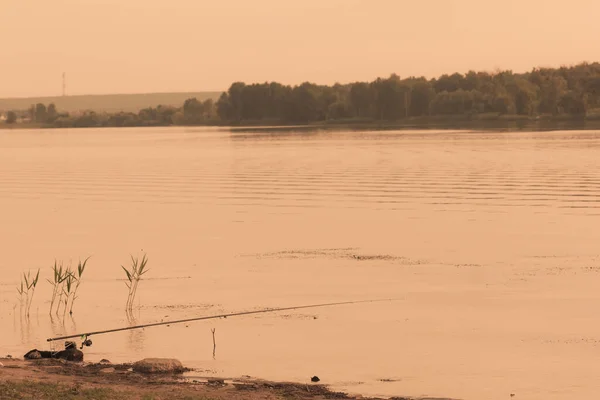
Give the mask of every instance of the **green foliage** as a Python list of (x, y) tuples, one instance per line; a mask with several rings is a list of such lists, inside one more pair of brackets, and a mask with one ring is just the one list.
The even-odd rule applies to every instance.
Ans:
[(47, 108), (43, 103), (39, 103), (34, 106), (33, 117), (33, 121), (41, 123), (46, 122), (48, 114), (47, 113)]
[(122, 266), (121, 267), (126, 275), (127, 279), (125, 283), (128, 289), (128, 298), (126, 304), (126, 311), (132, 312), (133, 305), (139, 283), (143, 275), (147, 273), (150, 269), (146, 269), (148, 259), (145, 253), (140, 261), (139, 258), (131, 256), (131, 265), (129, 269)]
[(594, 109), (600, 108), (600, 62), (557, 68), (541, 68), (518, 74), (511, 71), (475, 72), (445, 74), (437, 78), (413, 77), (402, 79), (394, 74), (386, 78), (378, 78), (370, 82), (356, 82), (348, 84), (319, 85), (308, 82), (293, 86), (272, 82), (246, 84), (242, 82), (235, 82), (221, 95), (216, 103), (209, 97), (190, 96), (181, 106), (164, 105), (143, 108), (139, 112), (123, 111), (109, 113), (100, 109), (71, 115), (58, 112), (56, 106), (39, 103), (28, 109), (32, 121), (55, 127), (124, 127), (147, 126), (237, 124), (251, 123), (302, 124), (336, 121), (395, 121), (416, 117), (437, 116), (470, 117), (474, 115), (519, 115), (524, 118), (543, 115), (582, 117), (598, 114)]
[(144, 108), (161, 104), (175, 107), (181, 105), (186, 99), (196, 97), (200, 102), (209, 99), (216, 101), (221, 93), (217, 92), (179, 92), (177, 93), (153, 93), (131, 94), (87, 95), (80, 95), (58, 96), (35, 98), (0, 98), (0, 110), (25, 110), (32, 104), (42, 103), (45, 104), (55, 104), (58, 111), (69, 113), (73, 113), (83, 110), (93, 110), (100, 114), (107, 113), (137, 113)]
[[(62, 262), (55, 261), (52, 267), (53, 273), (53, 281), (47, 280), (53, 287), (53, 292), (50, 307), (50, 315), (54, 309), (54, 305), (59, 295), (62, 296), (63, 290), (63, 284), (66, 279), (68, 272), (63, 267)], [(60, 299), (56, 311), (58, 315), (58, 309), (60, 306)]]
[(25, 300), (25, 307), (26, 315), (29, 316), (31, 306), (39, 278), (40, 271), (39, 268), (35, 276), (31, 276), (31, 271), (28, 271), (27, 274), (23, 273), (22, 279), (19, 287), (17, 287), (17, 292), (19, 293), (21, 301)]
[(177, 118), (172, 121), (178, 125), (197, 125), (202, 124), (213, 119), (215, 114), (214, 109), (214, 103), (212, 99), (208, 99), (203, 102), (199, 101), (195, 97), (186, 100)]
[(16, 123), (17, 119), (17, 114), (13, 111), (8, 111), (6, 115), (6, 121), (4, 121), (8, 124), (12, 124)]
[(52, 267), (53, 275), (53, 281), (47, 280), (53, 286), (53, 292), (50, 307), (50, 315), (54, 309), (54, 305), (56, 304), (56, 314), (58, 315), (61, 304), (63, 307), (63, 315), (65, 315), (68, 308), (70, 314), (73, 314), (73, 308), (75, 300), (78, 298), (77, 295), (90, 256), (83, 261), (78, 261), (77, 269), (74, 271), (69, 267), (64, 268), (62, 262), (55, 261)]
[(452, 116), (468, 116), (481, 113), (516, 114), (527, 116), (545, 114), (578, 116), (585, 115), (589, 109), (600, 106), (600, 63), (584, 63), (569, 68), (549, 69), (535, 69), (529, 73), (516, 74), (511, 71), (499, 71), (492, 73), (470, 71), (464, 75), (457, 73), (432, 79), (410, 77), (405, 79), (392, 75), (385, 79), (379, 78), (371, 82), (357, 82), (346, 85), (322, 86), (306, 83), (294, 87), (271, 83), (245, 85), (242, 81), (234, 83), (227, 92), (222, 95), (215, 107), (221, 120), (232, 125), (252, 121), (277, 121), (283, 123), (306, 123), (324, 121), (332, 119), (369, 119), (375, 121), (392, 121), (429, 115)]

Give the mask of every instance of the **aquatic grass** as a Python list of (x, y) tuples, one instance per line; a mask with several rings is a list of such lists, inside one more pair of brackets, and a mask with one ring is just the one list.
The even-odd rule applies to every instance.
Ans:
[(73, 306), (76, 299), (78, 298), (77, 295), (78, 290), (82, 281), (82, 277), (86, 267), (88, 261), (90, 257), (87, 257), (83, 262), (79, 261), (77, 268), (77, 272), (76, 283), (73, 293), (70, 310), (69, 312), (72, 316), (73, 312)]
[(53, 287), (53, 291), (52, 296), (50, 307), (50, 315), (54, 307), (55, 302), (58, 295), (62, 290), (62, 284), (64, 280), (64, 274), (63, 265), (61, 261), (60, 263), (55, 260), (54, 264), (52, 268), (53, 272), (53, 281), (47, 280)]
[(55, 261), (52, 267), (53, 275), (53, 280), (46, 279), (51, 284), (53, 289), (50, 307), (50, 313), (51, 315), (56, 305), (55, 312), (58, 316), (61, 306), (63, 306), (63, 315), (65, 315), (67, 308), (72, 316), (73, 312), (74, 302), (78, 298), (77, 294), (82, 281), (83, 275), (86, 269), (87, 263), (91, 257), (87, 257), (84, 261), (79, 261), (75, 272), (70, 266), (65, 268), (62, 261)]
[(31, 306), (35, 292), (36, 287), (39, 280), (40, 269), (38, 269), (37, 273), (34, 278), (31, 274), (31, 271), (28, 271), (27, 274), (23, 273), (23, 276), (19, 287), (17, 287), (17, 291), (20, 295), (20, 299), (21, 305), (23, 302), (23, 297), (25, 294), (25, 305), (26, 315), (29, 316)]
[(51, 315), (54, 308), (54, 304), (56, 304), (56, 308), (55, 312), (57, 316), (59, 314), (60, 306), (64, 304), (63, 297), (65, 294), (65, 284), (68, 280), (72, 280), (73, 274), (70, 267), (64, 268), (62, 261), (60, 262), (55, 261), (53, 268), (53, 277), (54, 281), (47, 280), (53, 287), (53, 292), (50, 309), (50, 313)]
[(24, 283), (22, 278), (20, 285), (20, 287), (17, 287), (17, 292), (18, 292), (20, 296), (20, 297), (21, 302), (24, 294), (25, 294)]
[(138, 286), (142, 276), (149, 271), (146, 267), (148, 260), (147, 256), (145, 253), (140, 261), (138, 257), (134, 258), (132, 254), (131, 259), (131, 265), (129, 269), (125, 268), (122, 264), (121, 266), (126, 275), (127, 279), (125, 283), (129, 291), (126, 306), (126, 311), (132, 311), (134, 300), (137, 293)]
[[(64, 301), (63, 314), (63, 318), (66, 314), (67, 308), (68, 308), (69, 300), (74, 293), (72, 289), (74, 289), (74, 283), (77, 279), (69, 267), (67, 271), (62, 290), (65, 297)], [(62, 295), (61, 298), (62, 300)]]

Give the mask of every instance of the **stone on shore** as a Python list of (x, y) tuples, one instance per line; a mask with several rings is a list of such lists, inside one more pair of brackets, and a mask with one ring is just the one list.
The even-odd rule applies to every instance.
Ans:
[(41, 353), (37, 350), (32, 350), (24, 355), (25, 360), (26, 359), (33, 360), (42, 359), (42, 357)]
[(155, 358), (148, 358), (137, 362), (133, 364), (133, 371), (140, 373), (181, 373), (185, 371), (185, 369), (180, 361), (175, 359)]

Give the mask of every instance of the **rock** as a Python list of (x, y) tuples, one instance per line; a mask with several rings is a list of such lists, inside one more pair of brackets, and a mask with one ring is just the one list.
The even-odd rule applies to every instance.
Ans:
[(105, 368), (100, 370), (99, 372), (101, 373), (110, 374), (108, 373), (113, 373), (115, 372), (115, 368), (111, 367), (107, 368)]
[(104, 365), (108, 364), (112, 364), (111, 361), (110, 361), (107, 359), (103, 359), (99, 361), (99, 364), (104, 364)]
[(133, 364), (133, 371), (141, 373), (182, 373), (185, 369), (180, 361), (175, 359), (153, 358), (148, 358), (137, 362)]
[(312, 382), (318, 382), (320, 381), (319, 377), (315, 376), (314, 375), (311, 379)]
[(33, 360), (42, 359), (42, 354), (37, 350), (32, 350), (27, 353), (24, 356), (25, 359)]
[(83, 352), (75, 348), (72, 348), (72, 347), (65, 350), (59, 352), (55, 354), (52, 358), (61, 359), (68, 361), (75, 362), (82, 362), (83, 360)]
[(35, 360), (49, 358), (60, 359), (68, 361), (80, 362), (83, 361), (83, 352), (77, 349), (75, 342), (65, 342), (65, 350), (59, 351), (60, 352), (45, 351), (34, 349), (25, 354), (24, 359)]
[(0, 362), (0, 368), (5, 366), (4, 365), (4, 364)]

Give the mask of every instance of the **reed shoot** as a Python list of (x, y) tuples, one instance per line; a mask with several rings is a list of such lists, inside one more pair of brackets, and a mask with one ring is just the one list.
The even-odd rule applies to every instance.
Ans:
[(23, 273), (23, 276), (21, 282), (20, 287), (17, 287), (17, 292), (19, 293), (21, 302), (22, 303), (23, 299), (23, 295), (25, 295), (26, 307), (26, 315), (29, 316), (30, 310), (34, 295), (37, 284), (39, 280), (39, 276), (40, 270), (38, 269), (36, 276), (32, 278), (30, 270), (27, 274)]
[(128, 269), (123, 266), (121, 266), (125, 273), (128, 280), (125, 283), (129, 290), (128, 297), (126, 304), (126, 311), (132, 311), (134, 300), (137, 292), (138, 286), (142, 276), (149, 271), (146, 267), (148, 260), (146, 254), (144, 254), (142, 259), (140, 262), (139, 258), (131, 256), (131, 265), (129, 269)]
[(64, 302), (63, 315), (65, 317), (68, 306), (69, 301), (74, 293), (73, 291), (74, 287), (74, 282), (78, 280), (69, 268), (67, 271), (66, 277), (64, 281), (63, 289), (63, 293), (65, 297)]
[(75, 301), (78, 297), (77, 298), (77, 293), (82, 280), (82, 276), (85, 270), (87, 262), (88, 261), (90, 257), (87, 257), (83, 262), (79, 261), (77, 269), (77, 277), (75, 277), (76, 281), (75, 287), (73, 293), (70, 310), (69, 312), (72, 316), (73, 312), (73, 306)]
[(53, 272), (53, 281), (47, 280), (53, 287), (53, 291), (50, 308), (50, 314), (52, 313), (55, 304), (58, 299), (58, 302), (56, 310), (56, 314), (58, 314), (59, 309), (62, 299), (64, 282), (69, 274), (69, 268), (65, 269), (63, 266), (62, 262), (57, 262), (56, 259), (52, 268)]
[(22, 279), (21, 282), (20, 287), (17, 287), (17, 292), (19, 293), (19, 297), (22, 302), (23, 296), (25, 294), (24, 283)]

